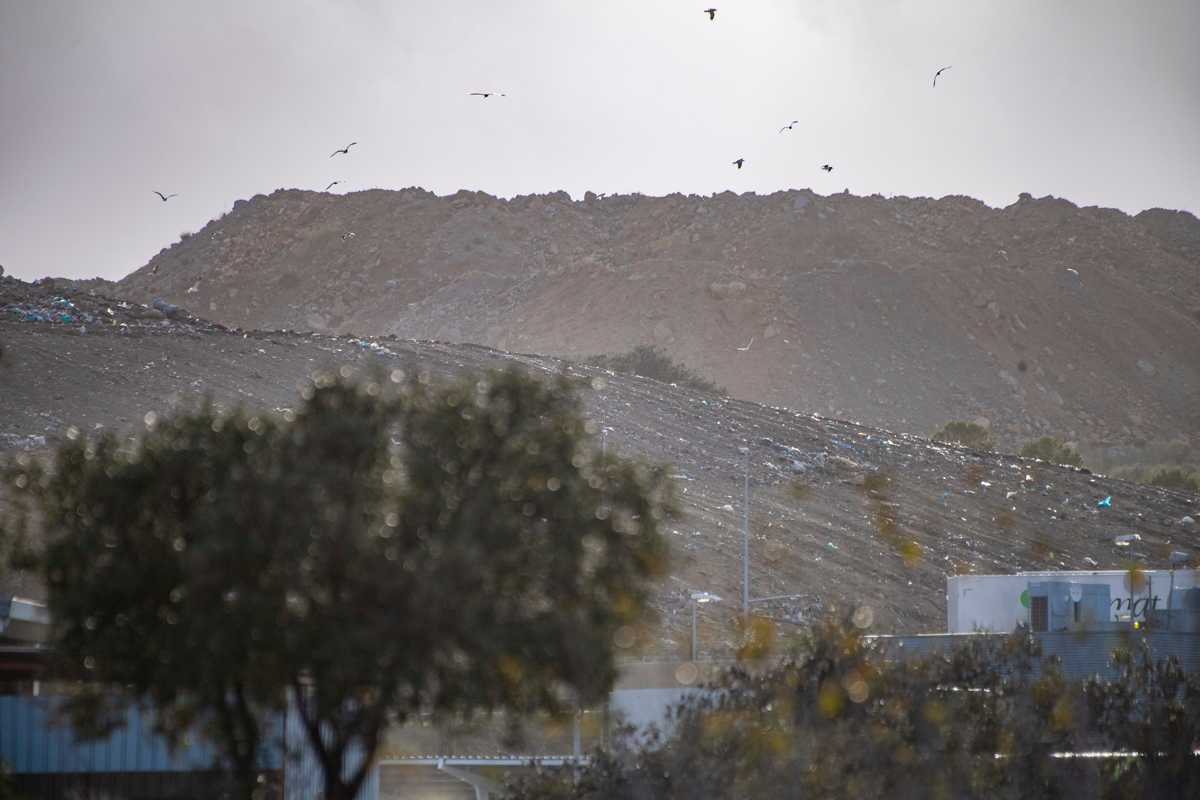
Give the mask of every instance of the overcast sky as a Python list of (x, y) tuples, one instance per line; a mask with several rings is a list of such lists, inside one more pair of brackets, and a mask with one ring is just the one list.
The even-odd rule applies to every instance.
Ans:
[[(817, 192), (925, 196), (966, 194), (1003, 207), (1023, 191), (1134, 211), (1157, 206), (1200, 212), (1200, 1), (1174, 0), (711, 0), (720, 9), (712, 23), (702, 12), (710, 0), (427, 0), (228, 0), (0, 0), (0, 266), (25, 280), (46, 275), (118, 278), (242, 199), (282, 187), (355, 189), (422, 186), (443, 195), (467, 187), (503, 196), (559, 190), (658, 194), (814, 188)], [(334, 149), (356, 139), (351, 155), (328, 158)], [(504, 91), (508, 97), (474, 98), (470, 91)], [(151, 192), (179, 192), (165, 205)], [(931, 89), (935, 69), (952, 66)], [(794, 131), (776, 132), (795, 118)]]

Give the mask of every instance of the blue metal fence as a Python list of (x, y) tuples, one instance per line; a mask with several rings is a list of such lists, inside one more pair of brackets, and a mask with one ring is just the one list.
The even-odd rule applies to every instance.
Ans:
[[(55, 712), (61, 698), (53, 696), (0, 695), (0, 759), (18, 776), (110, 775), (136, 773), (192, 773), (209, 772), (219, 767), (218, 753), (204, 740), (190, 741), (172, 751), (163, 737), (154, 733), (152, 716), (133, 707), (125, 710), (125, 724), (106, 737), (90, 740), (78, 736)], [(293, 710), (285, 720), (280, 720), (270, 733), (259, 763), (266, 772), (282, 770), (285, 800), (310, 800), (319, 796), (323, 788), (321, 767)], [(358, 795), (358, 800), (376, 800), (378, 793), (378, 770), (373, 768)], [(351, 767), (362, 762), (360, 756), (351, 758)]]
[(206, 743), (198, 741), (186, 744), (172, 752), (162, 737), (154, 733), (151, 719), (135, 708), (126, 709), (124, 725), (106, 737), (94, 740), (81, 739), (56, 713), (57, 697), (0, 696), (0, 758), (16, 773), (79, 773), (156, 772), (211, 769), (216, 762), (216, 754)]

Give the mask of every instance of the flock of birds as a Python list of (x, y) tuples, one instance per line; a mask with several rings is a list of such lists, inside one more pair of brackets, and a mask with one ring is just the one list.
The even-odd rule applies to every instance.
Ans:
[[(468, 93), (469, 96), (478, 97), (485, 100), (494, 97), (507, 97), (507, 94), (491, 91), (477, 91)], [(338, 149), (331, 153), (329, 159), (339, 155), (349, 155), (350, 149), (359, 143), (352, 142), (343, 147)], [(951, 68), (951, 66), (945, 66), (937, 69), (933, 76), (932, 87), (936, 88), (938, 79), (942, 74)], [(793, 130), (795, 125), (799, 124), (800, 120), (793, 120), (779, 129), (780, 134)], [(708, 17), (710, 21), (714, 21), (718, 10), (715, 6), (702, 10)], [(165, 203), (179, 193), (165, 194), (154, 190), (154, 193)], [(745, 157), (739, 157), (731, 162), (740, 171), (746, 162)], [(344, 182), (340, 180), (334, 180), (327, 184), (323, 191), (327, 191)], [(830, 163), (820, 165), (820, 170), (830, 173), (835, 169)]]

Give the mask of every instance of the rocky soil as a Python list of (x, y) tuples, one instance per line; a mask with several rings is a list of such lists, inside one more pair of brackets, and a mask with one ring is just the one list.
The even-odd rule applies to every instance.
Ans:
[[(761, 611), (780, 620), (802, 622), (834, 604), (867, 603), (881, 631), (937, 631), (945, 628), (945, 577), (960, 571), (1163, 567), (1171, 549), (1200, 553), (1200, 531), (1184, 517), (1198, 518), (1200, 498), (1014, 457), (933, 445), (915, 436), (578, 366), (558, 359), (441, 342), (230, 329), (169, 308), (169, 313), (108, 298), (0, 278), (0, 450), (42, 452), (71, 425), (89, 433), (101, 429), (136, 430), (147, 412), (163, 413), (179, 402), (208, 394), (222, 403), (281, 410), (295, 403), (299, 388), (316, 369), (381, 362), (390, 369), (424, 370), (438, 378), (511, 365), (546, 374), (564, 371), (579, 377), (598, 446), (673, 466), (685, 513), (667, 527), (674, 563), (654, 602), (661, 622), (647, 631), (640, 647), (661, 655), (682, 655), (688, 646), (689, 594), (697, 589), (715, 592), (726, 600), (705, 610), (702, 639), (715, 652), (729, 652), (739, 600), (743, 482), (747, 463), (751, 478), (750, 542), (753, 597), (794, 596), (758, 605)], [(34, 594), (39, 590), (27, 575), (11, 576), (6, 590)], [(1136, 533), (1140, 538), (1123, 547), (1116, 537)], [(1096, 504), (1111, 495), (1111, 509)]]
[(757, 195), (570, 197), (563, 192), (504, 200), (468, 191), (441, 198), (419, 189), (331, 194), (285, 190), (237, 203), (229, 214), (173, 245), (119, 283), (118, 292), (146, 303), (160, 297), (227, 325), (453, 341), (574, 358), (655, 343), (740, 398), (926, 435), (948, 419), (986, 419), (1001, 443), (1013, 449), (1035, 435), (1054, 434), (1079, 443), (1086, 454), (1178, 439), (1200, 442), (1200, 221), (1185, 212), (1154, 210), (1137, 215), (1025, 195), (1007, 208), (994, 209), (970, 198), (820, 196), (808, 190)]

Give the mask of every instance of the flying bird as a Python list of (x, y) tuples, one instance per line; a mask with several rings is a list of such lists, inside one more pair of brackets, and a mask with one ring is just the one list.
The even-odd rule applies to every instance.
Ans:
[(741, 169), (745, 160), (744, 158), (740, 158), (730, 163), (736, 166), (739, 170)]
[(356, 232), (349, 232), (343, 233), (341, 237), (343, 241), (347, 241), (351, 239), (356, 237)]
[(334, 186), (343, 182), (339, 180), (336, 180), (331, 182), (325, 187), (324, 191), (327, 191)]
[(155, 190), (153, 193), (160, 197), (163, 202), (165, 202), (174, 197), (178, 195), (178, 193), (174, 193), (167, 195)]
[(715, 20), (715, 16), (717, 9), (715, 8), (708, 8), (702, 12), (709, 15), (710, 21)]
[[(498, 94), (494, 92), (471, 92), (468, 96), (478, 96), (486, 99), (492, 96)], [(497, 96), (506, 97), (506, 94), (500, 92)]]
[(1071, 273), (1077, 277), (1079, 277), (1079, 272), (1075, 269), (1069, 267), (1065, 269), (1070, 273)]
[(937, 79), (942, 73), (951, 68), (951, 66), (947, 66), (941, 68), (937, 70), (933, 78), (933, 87), (936, 88)]
[(831, 173), (834, 169), (832, 165), (828, 164), (824, 164), (819, 168), (828, 173)]
[(779, 130), (779, 134), (786, 130), (792, 130), (795, 124), (798, 124), (799, 120), (794, 120), (787, 125), (786, 125)]
[(735, 349), (741, 352), (747, 352), (751, 347), (755, 338), (751, 336), (751, 338), (745, 347), (739, 347)]
[(341, 149), (335, 150), (329, 157), (331, 158), (339, 154), (348, 154), (351, 147), (355, 146), (358, 142), (352, 142)]

